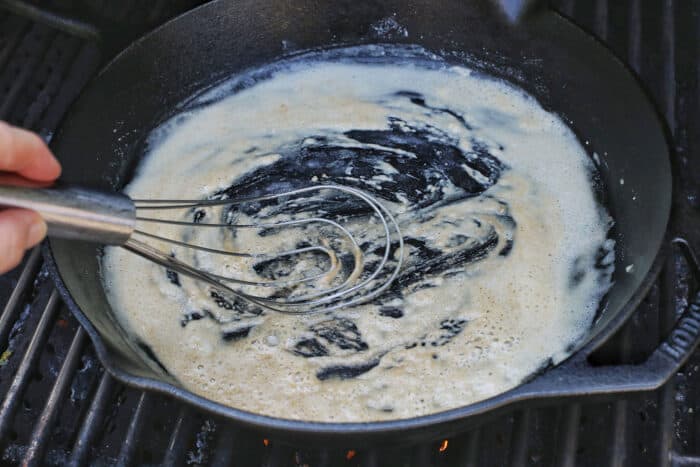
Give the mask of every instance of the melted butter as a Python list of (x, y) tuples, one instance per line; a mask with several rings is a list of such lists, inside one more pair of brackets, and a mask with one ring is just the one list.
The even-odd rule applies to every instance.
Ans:
[[(611, 220), (595, 201), (591, 184), (592, 164), (569, 128), (522, 91), (459, 67), (398, 63), (356, 63), (299, 59), (262, 81), (168, 122), (156, 132), (149, 152), (125, 192), (136, 198), (186, 199), (252, 193), (263, 188), (254, 184), (239, 192), (254, 175), (273, 182), (282, 174), (303, 186), (318, 183), (351, 183), (373, 193), (394, 213), (409, 244), (404, 275), (417, 270), (415, 279), (403, 278), (405, 287), (368, 304), (323, 314), (298, 316), (240, 311), (229, 303), (213, 300), (209, 288), (181, 276), (174, 282), (162, 269), (120, 249), (107, 249), (102, 265), (109, 298), (127, 330), (149, 345), (159, 360), (188, 390), (233, 407), (282, 418), (325, 421), (366, 421), (405, 418), (462, 406), (508, 390), (548, 363), (560, 362), (589, 329), (602, 296), (610, 286), (611, 266), (595, 268), (596, 258), (607, 251), (610, 265), (612, 245), (605, 238)], [(190, 230), (175, 226), (158, 226), (157, 234), (209, 245), (258, 251), (292, 247), (310, 233), (294, 231), (262, 238), (257, 231)], [(251, 276), (256, 261), (220, 259), (203, 253), (172, 252), (206, 270)], [(419, 133), (424, 141), (441, 142), (453, 155), (453, 164), (443, 171), (439, 152), (428, 156), (413, 148), (393, 143), (388, 134), (409, 138)], [(320, 146), (331, 147), (317, 165), (313, 156), (294, 178), (291, 172), (299, 152)], [(420, 194), (406, 182), (391, 184), (407, 173), (425, 181)], [(227, 218), (224, 211), (206, 214), (211, 222)], [(297, 271), (319, 266), (307, 260), (296, 265)], [(442, 267), (466, 251), (465, 260)], [(431, 253), (435, 265), (423, 271)], [(172, 246), (150, 242), (168, 252)], [(237, 338), (221, 338), (233, 329)], [(363, 238), (375, 241), (370, 231)]]

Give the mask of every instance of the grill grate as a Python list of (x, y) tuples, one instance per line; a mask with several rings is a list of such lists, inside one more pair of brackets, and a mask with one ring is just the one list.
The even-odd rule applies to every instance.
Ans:
[[(41, 265), (40, 253), (35, 249), (17, 270), (0, 278), (0, 385), (0, 462), (5, 465), (231, 465), (398, 465), (513, 465), (588, 465), (671, 466), (700, 465), (700, 377), (700, 352), (696, 352), (676, 378), (656, 392), (605, 401), (583, 399), (550, 403), (541, 408), (516, 410), (459, 437), (404, 449), (364, 450), (350, 446), (345, 450), (306, 449), (302, 451), (236, 428), (162, 396), (126, 388), (103, 371), (83, 331), (61, 303)], [(665, 118), (674, 141), (675, 200), (673, 221), (676, 232), (700, 243), (700, 4), (684, 0), (560, 0), (552, 2), (564, 13), (601, 38), (637, 72)], [(128, 37), (103, 37), (102, 45), (49, 26), (50, 21), (32, 20), (0, 10), (0, 118), (38, 131), (48, 139), (72, 101), (106, 56)], [(627, 325), (595, 356), (599, 364), (642, 361), (668, 331), (680, 309), (687, 303), (688, 291), (697, 286), (680, 255), (671, 255), (660, 277)], [(126, 8), (90, 8), (87, 1), (48, 1), (54, 12), (67, 13), (72, 5), (97, 24), (121, 21), (151, 27), (172, 12), (162, 0), (146, 7), (130, 0)], [(187, 8), (196, 2), (178, 1), (175, 8)], [(144, 22), (133, 20), (141, 11)]]

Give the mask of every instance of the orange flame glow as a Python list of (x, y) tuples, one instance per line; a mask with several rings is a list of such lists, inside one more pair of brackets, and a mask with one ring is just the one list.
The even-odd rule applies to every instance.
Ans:
[(263, 442), (264, 446), (267, 446), (265, 447), (269, 446), (270, 442), (268, 439), (263, 439)]
[(448, 446), (449, 443), (447, 439), (446, 439), (442, 441), (439, 447), (439, 452), (444, 452), (447, 450)]
[(348, 450), (346, 454), (346, 459), (349, 460), (353, 459), (355, 457), (356, 453), (356, 451), (352, 450)]

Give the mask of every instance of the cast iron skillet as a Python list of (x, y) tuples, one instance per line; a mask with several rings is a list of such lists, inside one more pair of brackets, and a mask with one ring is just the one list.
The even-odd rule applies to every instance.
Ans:
[(658, 387), (672, 375), (697, 344), (700, 314), (698, 306), (690, 307), (670, 337), (645, 363), (635, 366), (593, 367), (586, 361), (589, 354), (615, 331), (642, 299), (659, 269), (671, 199), (671, 179), (667, 148), (660, 120), (633, 77), (606, 49), (563, 18), (548, 11), (519, 26), (511, 27), (489, 1), (439, 0), (323, 1), (219, 0), (207, 4), (172, 21), (130, 46), (98, 75), (79, 98), (54, 139), (53, 147), (64, 167), (63, 181), (114, 190), (122, 186), (143, 150), (144, 137), (190, 95), (228, 76), (300, 50), (362, 43), (391, 43), (418, 44), (456, 63), (465, 63), (517, 84), (539, 98), (544, 107), (556, 111), (573, 127), (590, 152), (597, 152), (605, 201), (616, 221), (617, 258), (615, 283), (593, 328), (569, 360), (536, 376), (530, 382), (486, 401), (428, 416), (389, 422), (341, 424), (282, 420), (229, 408), (186, 391), (148, 357), (148, 353), (126, 337), (106, 299), (98, 272), (98, 249), (93, 245), (51, 239), (44, 253), (63, 298), (90, 335), (105, 367), (118, 379), (137, 387), (163, 392), (276, 438), (301, 443), (310, 439), (347, 445), (408, 442), (448, 436), (512, 403), (562, 396), (648, 390)]

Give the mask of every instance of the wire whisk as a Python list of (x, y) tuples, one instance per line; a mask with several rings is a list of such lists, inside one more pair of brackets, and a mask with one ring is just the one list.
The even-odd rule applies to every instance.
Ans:
[[(389, 210), (368, 193), (352, 187), (336, 185), (317, 185), (270, 194), (232, 199), (179, 200), (133, 199), (121, 194), (107, 193), (75, 187), (50, 189), (0, 186), (0, 206), (27, 208), (39, 212), (47, 223), (50, 236), (88, 241), (120, 246), (170, 270), (202, 282), (233, 298), (241, 299), (254, 306), (282, 313), (300, 313), (323, 312), (368, 302), (386, 291), (396, 279), (403, 263), (404, 245), (399, 225)], [(202, 237), (204, 231), (215, 232), (214, 238), (222, 238), (222, 232), (229, 232), (233, 239), (239, 231), (261, 232), (282, 234), (298, 229), (307, 238), (318, 237), (318, 242), (276, 251), (248, 251), (225, 245), (195, 243), (190, 239)], [(327, 264), (325, 270), (295, 277), (282, 274), (280, 278), (248, 277), (216, 271), (202, 264), (230, 266), (230, 261), (257, 264), (278, 262), (286, 264), (305, 255), (319, 255), (325, 260), (314, 263)], [(353, 206), (364, 205), (362, 217), (337, 215), (329, 219), (329, 209), (321, 209), (313, 215), (297, 216), (295, 210), (304, 213), (311, 200), (329, 204), (341, 200)], [(250, 222), (240, 222), (232, 217), (251, 205), (259, 207), (255, 212), (261, 220), (250, 214)], [(204, 209), (229, 209), (220, 214), (221, 222), (203, 222)], [(191, 261), (183, 261), (173, 251), (190, 251)], [(348, 227), (349, 217), (353, 217), (352, 225), (359, 228), (362, 241)], [(265, 215), (265, 207), (281, 205), (286, 209), (272, 209), (273, 214)], [(178, 232), (180, 238), (172, 238), (160, 230)], [(171, 245), (171, 252), (150, 244)], [(278, 220), (280, 210), (285, 213), (286, 219)], [(183, 220), (184, 216), (194, 214), (193, 220)], [(180, 218), (168, 214), (181, 211)], [(211, 255), (205, 262), (200, 255)], [(265, 243), (279, 243), (272, 239)]]

